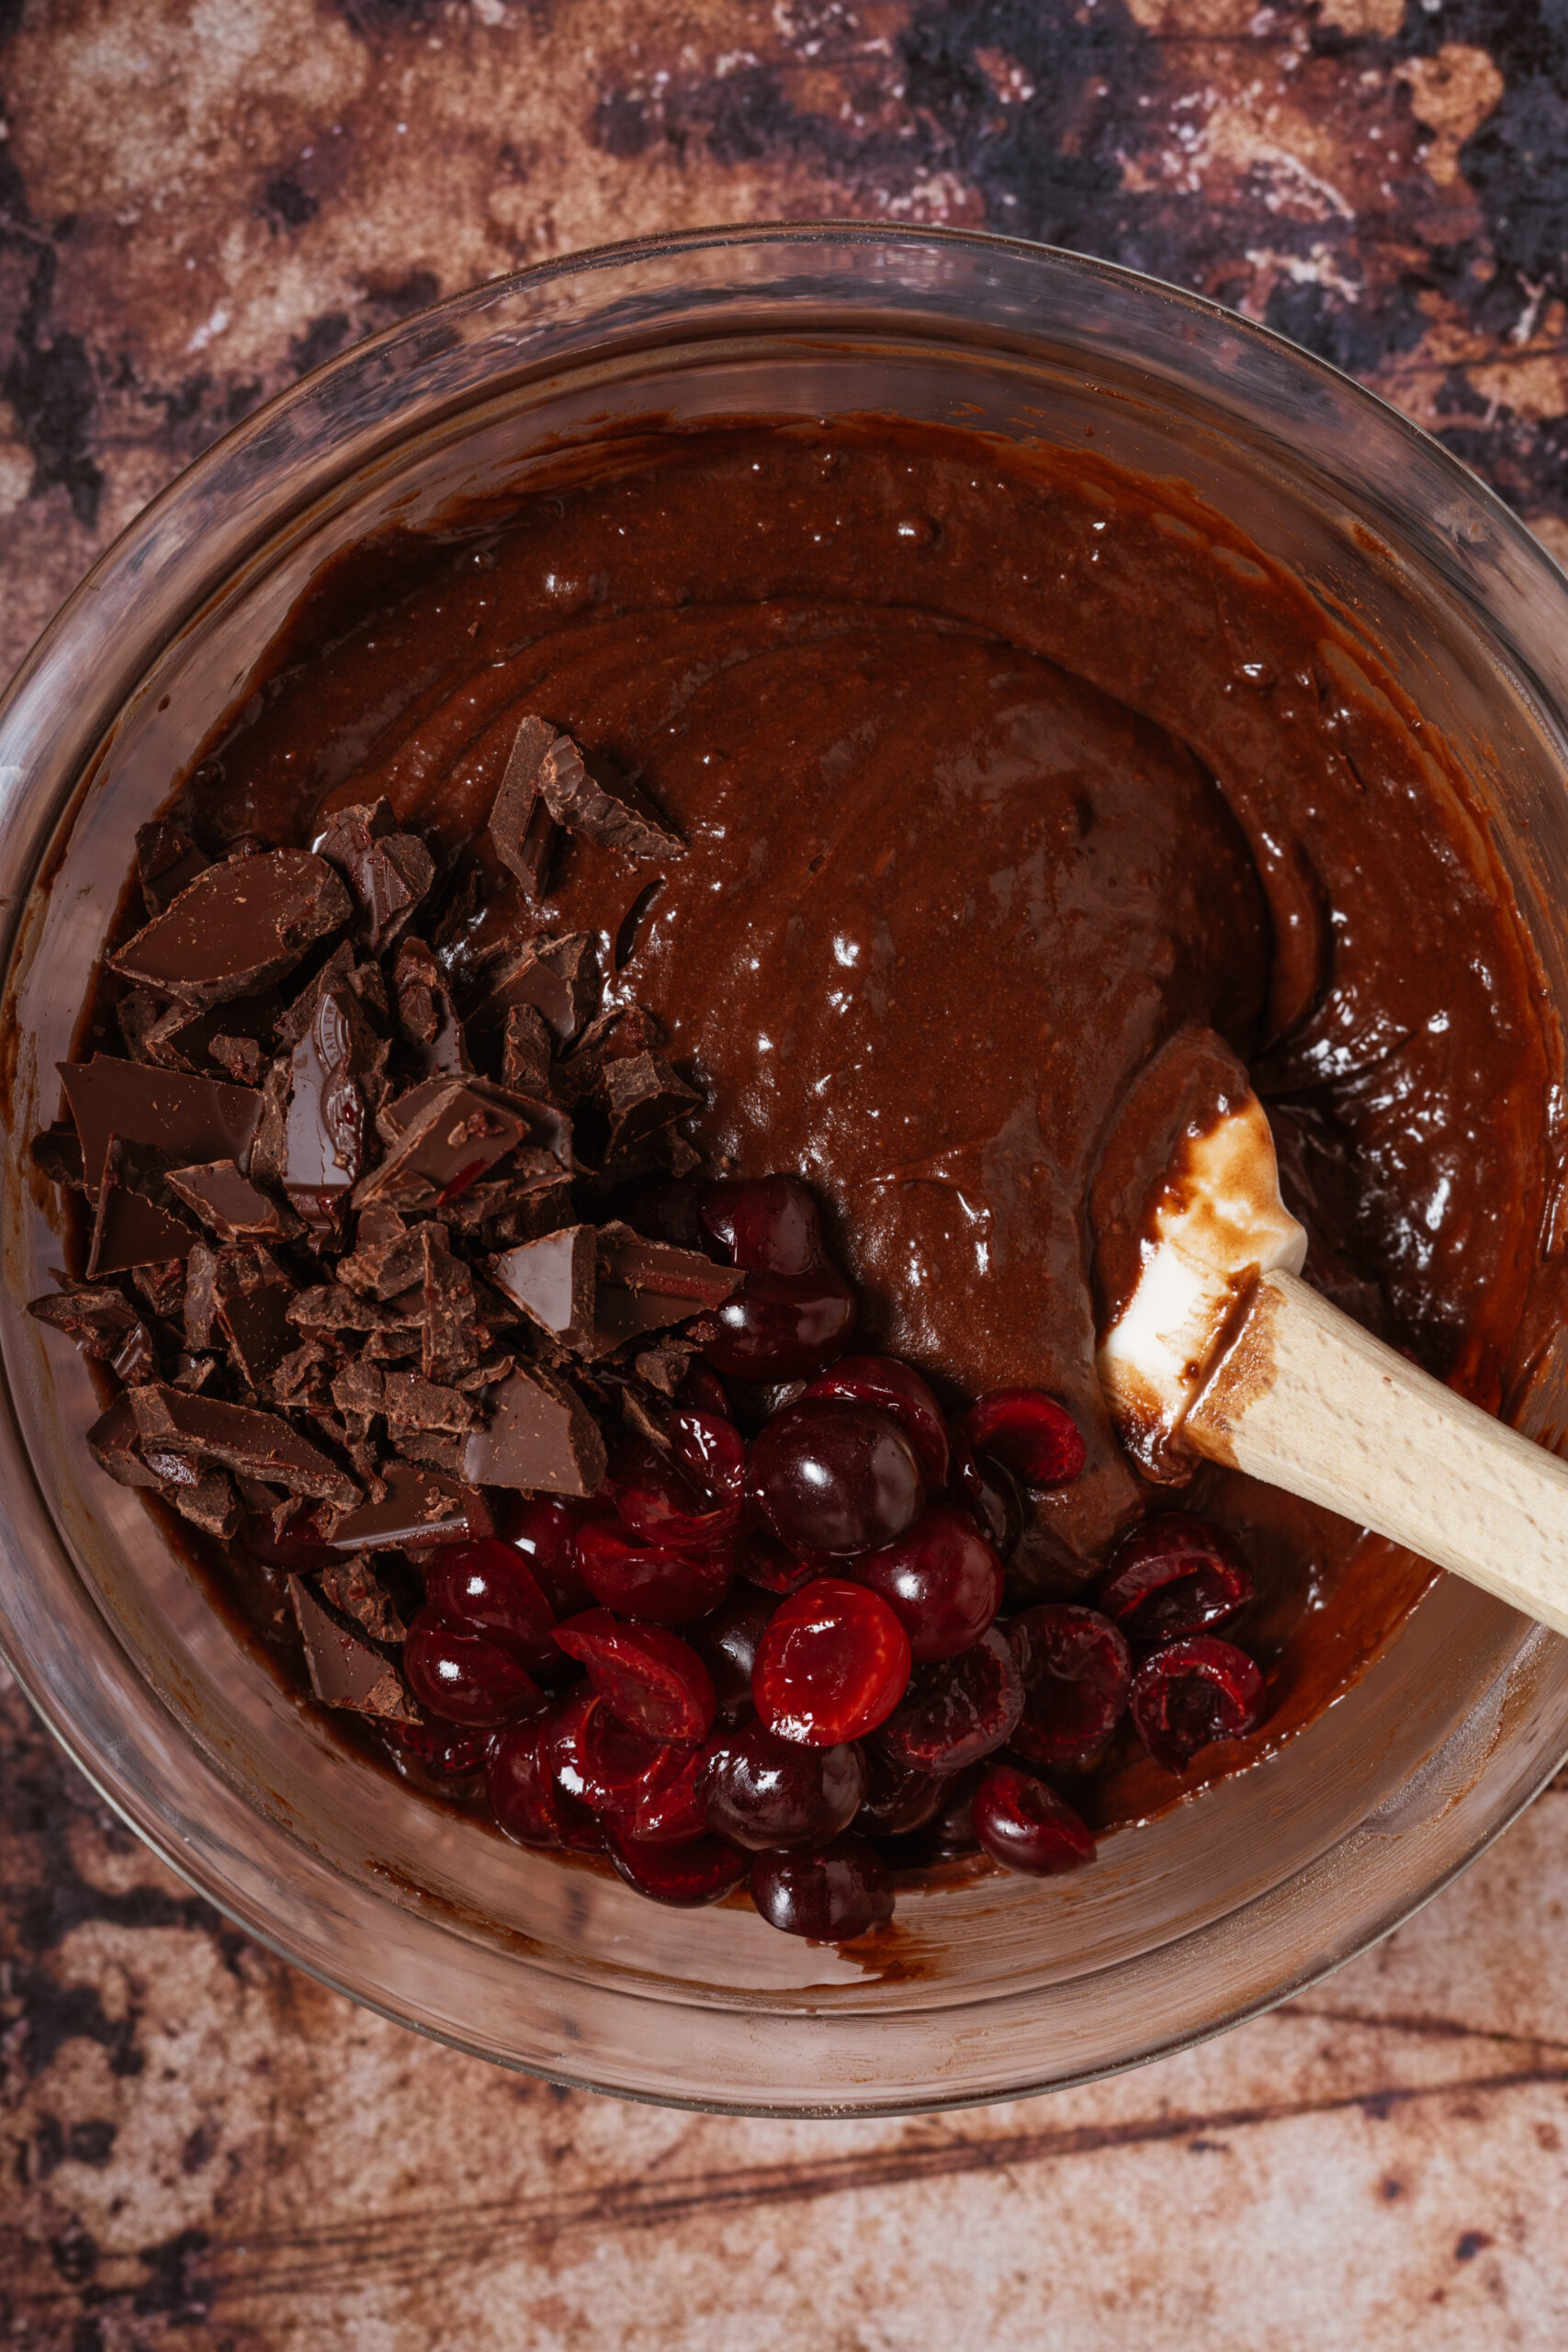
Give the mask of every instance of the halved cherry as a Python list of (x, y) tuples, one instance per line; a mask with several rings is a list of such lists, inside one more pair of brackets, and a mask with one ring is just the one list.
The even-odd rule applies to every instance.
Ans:
[(778, 1930), (821, 1941), (845, 1942), (885, 1924), (893, 1913), (896, 1897), (888, 1867), (870, 1841), (851, 1832), (818, 1848), (793, 1849), (757, 1854), (751, 1868), (751, 1895), (758, 1913)]
[(597, 1813), (629, 1811), (646, 1796), (667, 1787), (679, 1774), (687, 1758), (683, 1748), (648, 1738), (623, 1724), (591, 1688), (581, 1686), (551, 1706), (539, 1724), (542, 1758), (555, 1783), (563, 1793)]
[(1156, 1650), (1140, 1666), (1131, 1686), (1130, 1707), (1134, 1726), (1149, 1755), (1168, 1770), (1180, 1773), (1201, 1749), (1215, 1741), (1246, 1736), (1263, 1721), (1266, 1704), (1264, 1681), (1257, 1664), (1235, 1645), (1213, 1635), (1201, 1635)]
[(578, 1529), (586, 1515), (583, 1506), (546, 1498), (515, 1498), (505, 1539), (516, 1549), (536, 1580), (558, 1617), (570, 1615), (591, 1604), (592, 1598), (581, 1579), (576, 1561), (575, 1543)]
[(682, 1844), (661, 1844), (626, 1838), (614, 1823), (606, 1826), (604, 1844), (618, 1874), (635, 1892), (651, 1900), (678, 1907), (696, 1907), (716, 1902), (745, 1881), (751, 1858), (711, 1834)]
[(446, 1723), (400, 1724), (384, 1721), (379, 1727), (385, 1739), (436, 1779), (465, 1778), (483, 1769), (493, 1733), (483, 1729), (467, 1729)]
[(639, 1617), (668, 1626), (694, 1622), (716, 1606), (729, 1589), (734, 1572), (731, 1557), (639, 1544), (624, 1529), (609, 1520), (593, 1520), (580, 1525), (575, 1550), (580, 1572), (594, 1600), (618, 1614)]
[(718, 1328), (703, 1351), (708, 1363), (726, 1379), (772, 1384), (809, 1377), (846, 1350), (857, 1318), (855, 1294), (840, 1273), (822, 1265), (796, 1274), (748, 1272), (740, 1286), (706, 1318)]
[(704, 1740), (714, 1721), (716, 1702), (713, 1680), (703, 1659), (690, 1645), (662, 1625), (622, 1623), (605, 1609), (583, 1612), (555, 1630), (554, 1638), (561, 1649), (585, 1666), (592, 1687), (622, 1724), (651, 1740), (692, 1745)]
[(404, 1674), (417, 1700), (434, 1716), (469, 1729), (497, 1728), (538, 1708), (543, 1693), (512, 1652), (486, 1635), (449, 1623), (427, 1606), (414, 1616), (402, 1652)]
[(907, 1770), (893, 1764), (870, 1743), (863, 1751), (868, 1772), (867, 1788), (854, 1822), (863, 1834), (892, 1838), (904, 1837), (925, 1826), (938, 1812), (947, 1783), (937, 1775)]
[(1043, 1781), (1009, 1763), (990, 1767), (973, 1793), (972, 1815), (976, 1837), (986, 1852), (1006, 1869), (1029, 1875), (1055, 1876), (1081, 1868), (1095, 1859), (1096, 1840), (1077, 1814)]
[(592, 1813), (566, 1795), (556, 1784), (542, 1751), (542, 1719), (534, 1719), (502, 1731), (491, 1740), (487, 1765), (486, 1793), (498, 1826), (513, 1842), (534, 1847), (564, 1847), (581, 1851), (598, 1851), (603, 1846), (603, 1833)]
[(1087, 1455), (1085, 1442), (1067, 1408), (1044, 1392), (1025, 1386), (991, 1390), (976, 1400), (964, 1417), (963, 1430), (975, 1452), (999, 1462), (1032, 1486), (1048, 1488), (1068, 1485), (1082, 1470)]
[(553, 1661), (554, 1609), (521, 1553), (511, 1544), (491, 1538), (445, 1546), (432, 1561), (427, 1582), (427, 1603), (447, 1621), (478, 1631), (510, 1651), (530, 1672), (547, 1671)]
[(733, 1265), (784, 1276), (799, 1275), (825, 1262), (819, 1206), (810, 1188), (798, 1176), (778, 1173), (760, 1178), (711, 1182), (703, 1188), (698, 1214), (703, 1229), (720, 1255)]
[(709, 1834), (705, 1794), (713, 1749), (711, 1743), (686, 1752), (686, 1759), (673, 1778), (656, 1790), (646, 1791), (628, 1808), (611, 1814), (617, 1837), (631, 1843), (683, 1844)]
[(1212, 1521), (1183, 1511), (1164, 1511), (1152, 1516), (1132, 1530), (1117, 1547), (1099, 1596), (1099, 1606), (1134, 1641), (1153, 1644), (1190, 1637), (1227, 1621), (1252, 1599), (1254, 1589), (1250, 1569), (1232, 1536)]
[(1132, 1655), (1119, 1628), (1097, 1611), (1068, 1603), (1045, 1603), (1023, 1611), (1008, 1629), (1024, 1677), (1024, 1711), (1011, 1736), (1011, 1745), (1029, 1760), (1048, 1769), (1085, 1770), (1099, 1758), (1126, 1705), (1132, 1675)]
[(906, 1770), (949, 1776), (1006, 1744), (1020, 1719), (1024, 1701), (1023, 1680), (1014, 1651), (1000, 1630), (993, 1626), (959, 1656), (915, 1670), (902, 1703), (882, 1723), (877, 1745), (889, 1760)]
[(949, 1484), (953, 1496), (970, 1514), (1003, 1565), (1011, 1559), (1021, 1541), (1024, 1521), (1023, 1500), (1016, 1477), (996, 1459), (977, 1457), (961, 1429), (951, 1431)]
[(781, 1596), (795, 1592), (812, 1579), (833, 1570), (833, 1563), (823, 1555), (804, 1555), (789, 1550), (762, 1530), (752, 1528), (742, 1532), (738, 1557), (738, 1574), (752, 1585), (769, 1595)]
[(898, 1703), (908, 1685), (911, 1659), (908, 1634), (886, 1601), (865, 1588), (842, 1578), (820, 1577), (781, 1602), (758, 1645), (752, 1690), (761, 1719), (778, 1736), (818, 1747), (831, 1747), (860, 1738), (884, 1722)]
[(946, 1422), (939, 1403), (926, 1382), (909, 1366), (895, 1358), (870, 1353), (844, 1356), (808, 1384), (804, 1396), (840, 1397), (867, 1404), (885, 1413), (900, 1427), (915, 1453), (929, 1492), (939, 1492), (948, 1482), (950, 1447)]
[(754, 1850), (828, 1842), (853, 1821), (866, 1786), (866, 1770), (858, 1746), (810, 1747), (779, 1737), (756, 1718), (714, 1745), (705, 1792), (708, 1826), (735, 1843)]
[(917, 1666), (953, 1656), (977, 1640), (998, 1613), (1003, 1596), (1003, 1576), (999, 1561), (966, 1513), (949, 1504), (931, 1505), (894, 1544), (861, 1555), (852, 1564), (852, 1577), (884, 1597), (906, 1627)]

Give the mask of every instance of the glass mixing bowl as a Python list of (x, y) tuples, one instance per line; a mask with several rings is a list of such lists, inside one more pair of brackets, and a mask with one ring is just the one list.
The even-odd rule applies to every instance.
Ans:
[[(1562, 906), (1568, 894), (1568, 582), (1480, 482), (1388, 408), (1302, 352), (1201, 300), (1080, 257), (986, 237), (833, 225), (683, 234), (593, 253), (486, 286), (412, 319), (320, 370), (237, 428), (178, 480), (107, 553), (39, 642), (0, 711), (0, 872), (6, 876), (4, 1419), (0, 1433), (0, 1641), (38, 1708), (105, 1797), (172, 1865), (253, 1935), (351, 1996), (467, 2049), (578, 2085), (686, 2103), (794, 2114), (863, 2114), (991, 2099), (1079, 2080), (1194, 2041), (1297, 1990), (1397, 1924), (1478, 1853), (1540, 1788), (1568, 1747), (1568, 1647), (1455, 1579), (1439, 1580), (1366, 1677), (1272, 1759), (1105, 1845), (1094, 1869), (1059, 1883), (974, 1872), (903, 1895), (894, 1935), (862, 1955), (782, 1938), (747, 1910), (662, 1911), (593, 1870), (517, 1849), (483, 1826), (426, 1805), (348, 1752), (235, 1641), (134, 1497), (96, 1472), (81, 1441), (96, 1402), (80, 1361), (23, 1314), (60, 1256), (50, 1192), (27, 1169), (26, 1141), (47, 1119), (132, 842), (321, 561), (376, 524), (412, 521), (522, 473), (591, 427), (634, 416), (884, 411), (1094, 447), (1143, 473), (1179, 476), (1358, 625), (1468, 769), (1558, 1008), (1568, 1007)], [(1561, 1419), (1550, 1372), (1526, 1417), (1540, 1430)]]

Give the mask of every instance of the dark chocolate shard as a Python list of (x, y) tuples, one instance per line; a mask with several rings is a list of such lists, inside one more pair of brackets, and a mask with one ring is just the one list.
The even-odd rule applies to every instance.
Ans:
[(631, 858), (675, 859), (684, 856), (684, 844), (678, 834), (638, 790), (623, 780), (612, 785), (601, 763), (595, 763), (598, 773), (591, 773), (582, 752), (570, 738), (558, 734), (538, 764), (536, 790), (557, 823)]
[(115, 1007), (116, 1022), (127, 1054), (133, 1062), (142, 1063), (160, 1059), (150, 1042), (167, 1014), (166, 1001), (147, 989), (134, 989), (124, 993)]
[(313, 1694), (323, 1704), (389, 1722), (418, 1723), (421, 1719), (397, 1668), (379, 1652), (337, 1622), (298, 1576), (289, 1576), (288, 1593), (304, 1647)]
[(425, 942), (410, 936), (400, 941), (393, 973), (398, 1023), (410, 1057), (424, 1076), (468, 1076), (472, 1067), (468, 1052), (464, 1026), (456, 1012), (442, 967)]
[(143, 1301), (150, 1314), (154, 1317), (176, 1319), (182, 1315), (186, 1276), (186, 1262), (180, 1258), (160, 1263), (138, 1265), (128, 1270), (125, 1279), (133, 1292)]
[(256, 996), (208, 1006), (195, 1006), (182, 1002), (164, 1006), (152, 1026), (146, 1030), (135, 1057), (164, 1068), (209, 1074), (209, 1064), (215, 1059), (237, 1083), (253, 1084), (256, 1080), (235, 1077), (231, 1055), (214, 1052), (217, 1040), (225, 1039), (231, 1047), (254, 1040), (258, 1069), (264, 1063), (279, 1010), (276, 993), (268, 989)]
[(205, 1077), (152, 1069), (118, 1057), (99, 1055), (89, 1063), (59, 1065), (65, 1093), (81, 1140), (85, 1186), (95, 1203), (112, 1136), (155, 1151), (166, 1164), (183, 1166), (227, 1158), (246, 1171), (262, 1106), (261, 1094)]
[(673, 1397), (684, 1378), (692, 1358), (697, 1351), (694, 1344), (667, 1335), (634, 1359), (634, 1371), (643, 1382), (667, 1398)]
[(206, 1351), (212, 1343), (217, 1311), (219, 1255), (206, 1241), (198, 1240), (190, 1251), (186, 1266), (186, 1283), (183, 1300), (183, 1323), (187, 1348), (196, 1352)]
[(461, 1434), (430, 1430), (403, 1430), (397, 1435), (400, 1456), (408, 1462), (434, 1468), (460, 1480), (467, 1440)]
[(299, 1293), (289, 1305), (288, 1320), (301, 1330), (314, 1333), (365, 1332), (388, 1326), (395, 1319), (378, 1303), (339, 1283), (313, 1286)]
[(582, 1351), (592, 1360), (608, 1355), (628, 1341), (664, 1328), (687, 1322), (721, 1304), (742, 1281), (741, 1270), (716, 1265), (701, 1253), (647, 1239), (624, 1224), (612, 1222), (600, 1229), (597, 1238), (597, 1275), (594, 1329), (591, 1345)]
[(476, 1426), (479, 1417), (473, 1400), (453, 1387), (432, 1383), (410, 1372), (392, 1370), (384, 1374), (384, 1408), (395, 1443), (401, 1444), (404, 1430), (421, 1430), (465, 1435)]
[(299, 1228), (288, 1221), (279, 1204), (244, 1176), (231, 1159), (167, 1170), (167, 1182), (173, 1193), (226, 1243), (243, 1236), (280, 1239)]
[(517, 877), (530, 899), (541, 899), (558, 830), (540, 791), (541, 772), (546, 758), (557, 739), (556, 730), (544, 718), (530, 714), (522, 719), (491, 812), (490, 833), (497, 856)]
[(593, 1333), (598, 1232), (592, 1225), (578, 1224), (520, 1245), (491, 1260), (490, 1270), (499, 1288), (535, 1322), (568, 1349), (588, 1345)]
[(209, 867), (209, 860), (176, 825), (166, 820), (155, 820), (137, 829), (135, 842), (139, 875), (147, 913), (152, 918), (162, 914), (186, 886)]
[(118, 1396), (86, 1432), (86, 1446), (98, 1464), (120, 1485), (153, 1491), (162, 1484), (157, 1474), (143, 1462), (140, 1449), (140, 1432), (132, 1400), (132, 1391), (127, 1390)]
[(212, 1036), (209, 1048), (210, 1058), (219, 1064), (235, 1082), (254, 1087), (260, 1083), (265, 1060), (261, 1045), (253, 1037), (219, 1032)]
[(359, 1505), (334, 1518), (322, 1540), (337, 1552), (375, 1551), (490, 1535), (493, 1531), (491, 1519), (481, 1497), (449, 1476), (433, 1468), (391, 1460), (385, 1467), (386, 1492), (382, 1498)]
[(186, 1258), (198, 1238), (196, 1227), (164, 1204), (157, 1196), (163, 1187), (161, 1166), (153, 1154), (118, 1136), (111, 1136), (98, 1188), (85, 1272), (89, 1281), (138, 1267)]
[(434, 859), (418, 836), (398, 832), (390, 804), (382, 797), (372, 803), (345, 806), (329, 812), (324, 827), (311, 845), (314, 853), (333, 865), (346, 881), (356, 903), (353, 933), (377, 955), (394, 942), (429, 890), (434, 876)]
[(486, 1425), (467, 1439), (463, 1475), (474, 1484), (572, 1496), (589, 1496), (598, 1489), (607, 1466), (604, 1442), (595, 1420), (573, 1386), (541, 1368), (517, 1369), (491, 1393)]
[(184, 888), (165, 913), (156, 916), (108, 961), (113, 971), (194, 1004), (223, 1004), (231, 997), (252, 995), (292, 971), (307, 949), (348, 921), (355, 908), (339, 875), (325, 861), (302, 849), (276, 849), (209, 867)]
[(681, 1079), (662, 1057), (649, 1051), (626, 1058), (611, 1060), (604, 1066), (602, 1083), (610, 1118), (607, 1152), (612, 1157), (636, 1147), (656, 1131), (702, 1106), (703, 1097)]
[(220, 1469), (199, 1470), (188, 1456), (143, 1448), (147, 1466), (156, 1475), (158, 1494), (189, 1521), (214, 1539), (231, 1541), (244, 1514), (244, 1505), (231, 1479)]
[(287, 1317), (294, 1294), (293, 1284), (280, 1272), (276, 1278), (220, 1290), (216, 1317), (234, 1367), (247, 1385), (259, 1396), (267, 1392), (279, 1370), (297, 1344), (297, 1336)]
[(85, 1357), (93, 1361), (112, 1362), (141, 1322), (120, 1291), (110, 1285), (95, 1286), (68, 1283), (58, 1292), (32, 1300), (28, 1306), (28, 1315), (72, 1339)]
[(125, 1393), (130, 1400), (142, 1445), (190, 1455), (201, 1462), (276, 1485), (294, 1494), (350, 1508), (358, 1500), (358, 1487), (335, 1463), (279, 1416), (154, 1383)]
[(387, 1048), (370, 1029), (351, 989), (333, 988), (319, 998), (310, 1024), (293, 1050), (289, 1097), (285, 1126), (283, 1183), (291, 1206), (318, 1236), (336, 1236), (351, 1191), (363, 1175), (367, 1159), (369, 1108), (364, 1080), (378, 1081)]
[(429, 1079), (383, 1110), (381, 1125), (392, 1139), (383, 1161), (364, 1179), (354, 1198), (356, 1208), (380, 1203), (410, 1210), (435, 1208), (462, 1191), (523, 1142), (528, 1131), (525, 1120), (501, 1104), (485, 1099), (472, 1084), (457, 1080)]
[(501, 1025), (513, 1007), (530, 1004), (539, 1012), (554, 1038), (562, 1046), (571, 1042), (592, 1014), (599, 1000), (602, 985), (595, 945), (587, 932), (558, 938), (536, 940), (487, 976), (487, 990), (470, 1017), (477, 1031)]
[(513, 1006), (507, 1012), (503, 1037), (502, 1069), (502, 1084), (510, 1091), (537, 1097), (547, 1096), (551, 1091), (552, 1046), (550, 1032), (536, 1006), (525, 1004)]
[(73, 1125), (61, 1121), (35, 1137), (30, 1147), (30, 1156), (34, 1166), (47, 1181), (69, 1189), (83, 1189), (85, 1182), (81, 1142)]
[(332, 1562), (321, 1571), (320, 1589), (323, 1598), (333, 1609), (355, 1622), (376, 1642), (400, 1644), (405, 1639), (407, 1630), (394, 1600), (366, 1555), (356, 1554), (344, 1560)]

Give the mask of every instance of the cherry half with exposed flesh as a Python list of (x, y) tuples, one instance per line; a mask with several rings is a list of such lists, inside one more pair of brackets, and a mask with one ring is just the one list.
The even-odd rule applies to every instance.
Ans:
[(923, 1505), (926, 1492), (915, 1452), (897, 1425), (883, 1412), (850, 1400), (822, 1398), (793, 1403), (769, 1419), (753, 1442), (748, 1469), (747, 1496), (770, 1531), (788, 1551), (848, 1555), (893, 1542), (911, 1524)]
[(592, 1812), (566, 1795), (556, 1784), (542, 1747), (543, 1718), (536, 1718), (500, 1732), (491, 1743), (486, 1775), (487, 1798), (498, 1825), (507, 1837), (524, 1846), (563, 1847), (581, 1851), (598, 1851), (603, 1847), (603, 1832)]
[(1214, 1522), (1190, 1512), (1169, 1511), (1154, 1514), (1135, 1527), (1118, 1545), (1099, 1596), (1099, 1606), (1133, 1641), (1156, 1644), (1194, 1636), (1226, 1622), (1254, 1597), (1252, 1574), (1233, 1538)]
[(874, 1845), (851, 1830), (824, 1846), (790, 1846), (781, 1853), (759, 1854), (751, 1866), (751, 1899), (769, 1925), (788, 1936), (808, 1936), (817, 1943), (846, 1943), (886, 1924), (893, 1916), (893, 1875)]
[(948, 1484), (950, 1443), (945, 1418), (932, 1391), (917, 1372), (898, 1360), (882, 1355), (857, 1354), (844, 1357), (807, 1385), (805, 1397), (832, 1396), (866, 1404), (886, 1414), (902, 1430), (916, 1454), (928, 1491), (938, 1493)]
[(857, 1828), (863, 1834), (892, 1838), (904, 1837), (930, 1823), (937, 1812), (948, 1783), (937, 1775), (910, 1770), (891, 1763), (872, 1743), (863, 1749), (868, 1773), (866, 1792), (855, 1819)]
[(1099, 1760), (1126, 1705), (1133, 1669), (1130, 1649), (1120, 1629), (1097, 1611), (1069, 1603), (1044, 1603), (1021, 1612), (1009, 1629), (1024, 1676), (1024, 1711), (1011, 1736), (1011, 1745), (1030, 1761), (1050, 1770), (1082, 1770)]
[(626, 1838), (615, 1823), (606, 1825), (604, 1845), (619, 1876), (640, 1896), (677, 1907), (695, 1907), (714, 1903), (745, 1881), (750, 1856), (710, 1834), (687, 1842), (668, 1844)]
[(1077, 1813), (1044, 1782), (1010, 1763), (991, 1766), (976, 1789), (971, 1804), (976, 1838), (986, 1852), (1005, 1869), (1030, 1875), (1055, 1876), (1081, 1868), (1095, 1859), (1095, 1838)]
[(705, 1794), (713, 1743), (689, 1750), (675, 1775), (656, 1789), (644, 1790), (629, 1806), (617, 1808), (608, 1815), (618, 1838), (625, 1841), (661, 1844), (687, 1843), (708, 1834)]
[(976, 1453), (997, 1460), (1030, 1485), (1048, 1488), (1068, 1485), (1082, 1471), (1087, 1456), (1085, 1442), (1069, 1411), (1040, 1389), (1014, 1387), (989, 1391), (975, 1401), (964, 1417), (963, 1430)]
[(706, 1614), (725, 1598), (734, 1574), (731, 1557), (640, 1544), (623, 1528), (608, 1520), (591, 1520), (580, 1524), (575, 1546), (579, 1571), (594, 1601), (615, 1612), (668, 1625), (682, 1625)]
[(810, 1747), (776, 1737), (757, 1717), (714, 1747), (706, 1784), (706, 1818), (712, 1830), (751, 1850), (828, 1842), (852, 1822), (866, 1788), (867, 1773), (858, 1746)]
[(703, 1741), (713, 1723), (716, 1703), (712, 1677), (696, 1649), (667, 1628), (655, 1624), (621, 1623), (606, 1609), (585, 1611), (557, 1629), (553, 1637), (561, 1649), (585, 1666), (591, 1685), (612, 1713), (629, 1729), (651, 1740), (692, 1745)]
[(671, 1416), (669, 1450), (663, 1453), (643, 1435), (629, 1435), (619, 1440), (611, 1453), (604, 1488), (631, 1533), (647, 1545), (708, 1552), (728, 1543), (739, 1528), (745, 1461), (744, 1443), (729, 1421), (696, 1412), (682, 1412)]
[(863, 1554), (852, 1563), (852, 1576), (884, 1597), (907, 1629), (917, 1666), (952, 1657), (976, 1642), (995, 1618), (1004, 1595), (1001, 1565), (967, 1514), (948, 1504), (931, 1505), (894, 1544)]
[(1019, 1721), (1024, 1702), (1023, 1679), (1013, 1647), (995, 1625), (958, 1657), (916, 1669), (904, 1700), (883, 1724), (876, 1743), (889, 1761), (907, 1770), (947, 1776), (1005, 1746)]
[(486, 1635), (448, 1622), (428, 1606), (414, 1616), (403, 1650), (403, 1670), (414, 1696), (428, 1712), (445, 1721), (471, 1729), (497, 1728), (537, 1709), (544, 1701), (538, 1687), (510, 1649)]
[(590, 1605), (592, 1598), (581, 1579), (576, 1558), (576, 1533), (584, 1514), (582, 1507), (542, 1497), (515, 1498), (506, 1540), (518, 1551), (558, 1617), (569, 1616)]
[(1130, 1709), (1136, 1734), (1153, 1758), (1172, 1772), (1181, 1772), (1200, 1750), (1215, 1741), (1246, 1736), (1263, 1721), (1266, 1702), (1263, 1679), (1257, 1664), (1235, 1645), (1213, 1635), (1201, 1635), (1156, 1650), (1140, 1665), (1131, 1686)]
[(826, 1748), (863, 1737), (891, 1715), (908, 1685), (911, 1665), (909, 1640), (897, 1616), (879, 1596), (842, 1577), (819, 1577), (781, 1602), (759, 1643), (753, 1676), (753, 1694), (759, 1717), (779, 1737)]
[(484, 1769), (492, 1732), (467, 1729), (446, 1723), (398, 1724), (389, 1722), (381, 1724), (382, 1736), (436, 1779), (465, 1778)]

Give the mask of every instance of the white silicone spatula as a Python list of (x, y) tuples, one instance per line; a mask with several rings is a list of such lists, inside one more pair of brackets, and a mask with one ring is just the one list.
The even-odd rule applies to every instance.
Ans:
[(1257, 1097), (1236, 1094), (1205, 1133), (1186, 1133), (1145, 1228), (1134, 1284), (1100, 1342), (1100, 1383), (1125, 1442), (1146, 1461), (1189, 1453), (1224, 1464), (1337, 1511), (1468, 1579), (1559, 1632), (1568, 1634), (1568, 1465), (1420, 1371), (1299, 1280), (1308, 1237), (1281, 1203), (1272, 1134)]

